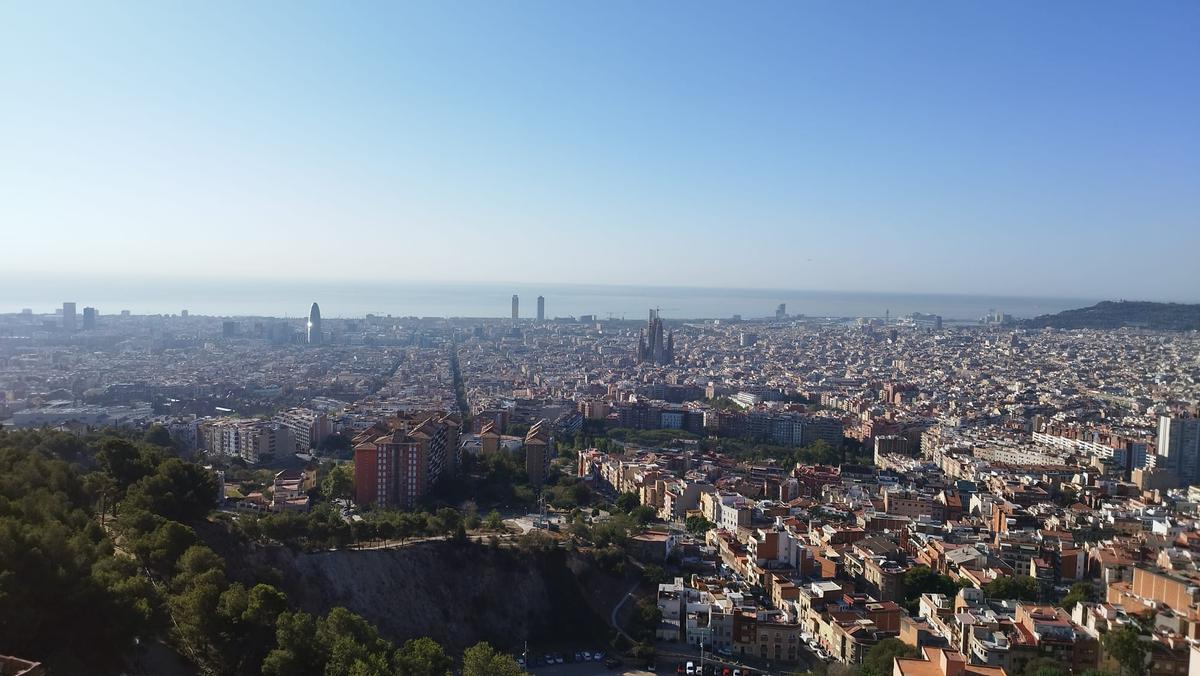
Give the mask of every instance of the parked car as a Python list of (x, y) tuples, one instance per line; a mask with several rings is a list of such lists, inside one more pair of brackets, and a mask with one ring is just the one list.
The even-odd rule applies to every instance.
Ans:
[(686, 663), (685, 670), (686, 675), (696, 675), (696, 670), (695, 663), (690, 661)]
[(621, 661), (614, 657), (609, 657), (604, 663), (606, 667), (611, 669), (617, 667), (621, 665)]

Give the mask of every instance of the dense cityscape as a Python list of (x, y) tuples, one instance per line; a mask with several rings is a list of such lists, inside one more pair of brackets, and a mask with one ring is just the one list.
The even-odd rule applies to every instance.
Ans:
[(816, 2), (423, 2), (102, 2), (0, 1), (0, 621), (0, 676), (1200, 676), (1200, 61), (1200, 1)]
[[(67, 303), (53, 315), (0, 315), (0, 416), (11, 442), (23, 429), (87, 440), (99, 435), (159, 442), (167, 455), (202, 465), (215, 493), (208, 521), (266, 551), (283, 546), (311, 558), (316, 552), (406, 551), (448, 543), (531, 552), (562, 548), (610, 584), (633, 581), (630, 599), (600, 592), (585, 612), (600, 624), (564, 637), (528, 621), (518, 633), (473, 628), (533, 674), (587, 661), (689, 673), (794, 673), (852, 669), (863, 673), (1055, 675), (1099, 671), (1181, 676), (1200, 655), (1196, 517), (1200, 479), (1200, 339), (1195, 332), (1030, 328), (1001, 312), (958, 324), (920, 313), (894, 318), (805, 317), (780, 306), (772, 317), (685, 320), (651, 309), (645, 321), (547, 317), (541, 296), (534, 316), (522, 316), (516, 295), (507, 319), (452, 319), (378, 316), (331, 320), (313, 303), (306, 319), (102, 314)], [(417, 639), (388, 624), (389, 609), (354, 568), (320, 567), (312, 574), (393, 641)], [(189, 652), (178, 629), (162, 637), (204, 671), (223, 671)], [(460, 605), (463, 599), (442, 596), (427, 603)], [(432, 637), (458, 649), (453, 634)], [(576, 595), (547, 603), (581, 603)]]

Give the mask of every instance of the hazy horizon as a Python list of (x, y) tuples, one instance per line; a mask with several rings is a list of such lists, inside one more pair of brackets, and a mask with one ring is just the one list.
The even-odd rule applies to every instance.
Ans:
[(134, 314), (177, 314), (184, 308), (191, 313), (219, 316), (305, 316), (310, 302), (319, 302), (325, 317), (361, 317), (367, 315), (503, 318), (509, 316), (511, 295), (515, 293), (521, 298), (521, 317), (530, 319), (536, 312), (536, 297), (545, 296), (547, 317), (591, 314), (639, 319), (650, 308), (660, 308), (665, 318), (677, 319), (729, 317), (739, 313), (747, 318), (772, 316), (778, 303), (786, 303), (789, 314), (816, 316), (897, 316), (914, 312), (940, 314), (948, 319), (973, 320), (992, 310), (1026, 317), (1090, 305), (1102, 299), (1070, 297), (816, 289), (753, 289), (749, 288), (504, 282), (372, 282), (305, 280), (212, 280), (162, 279), (151, 285), (135, 279), (101, 280), (93, 278), (84, 283), (69, 279), (43, 279), (25, 286), (8, 284), (8, 293), (0, 299), (0, 313), (13, 313), (28, 308), (38, 313), (52, 314), (64, 300), (96, 308), (104, 316), (128, 309)]
[(1200, 4), (964, 3), (728, 6), (700, 3), (562, 5), (537, 1), (518, 5), (417, 3), (339, 8), (328, 5), (213, 2), (201, 5), (9, 3), (0, 8), (0, 59), (20, 67), (0, 69), (0, 215), (11, 256), (9, 274), (96, 276), (119, 271), (147, 280), (296, 279), (372, 283), (563, 283), (1083, 297), (1088, 298), (1194, 298), (1200, 283), (1200, 71)]

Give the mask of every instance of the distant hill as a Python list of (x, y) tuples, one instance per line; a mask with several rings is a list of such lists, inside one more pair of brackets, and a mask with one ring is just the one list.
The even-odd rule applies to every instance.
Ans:
[(1188, 304), (1135, 301), (1104, 301), (1090, 307), (1063, 311), (1056, 314), (1044, 315), (1022, 322), (1023, 326), (1030, 328), (1091, 329), (1112, 329), (1126, 327), (1137, 327), (1164, 330), (1200, 330), (1200, 304)]

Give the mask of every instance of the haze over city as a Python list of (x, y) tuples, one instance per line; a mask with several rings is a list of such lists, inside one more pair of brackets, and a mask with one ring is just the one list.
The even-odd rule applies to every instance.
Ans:
[(28, 273), (88, 283), (238, 280), (571, 283), (1197, 300), (1200, 197), (1200, 10), (1195, 3), (957, 3), (832, 5), (769, 3), (744, 12), (712, 3), (492, 4), (364, 4), (348, 12), (327, 4), (213, 3), (196, 4), (7, 3), (0, 10), (3, 105), (0, 109), (0, 217), (10, 252), (2, 279), (9, 288)]

